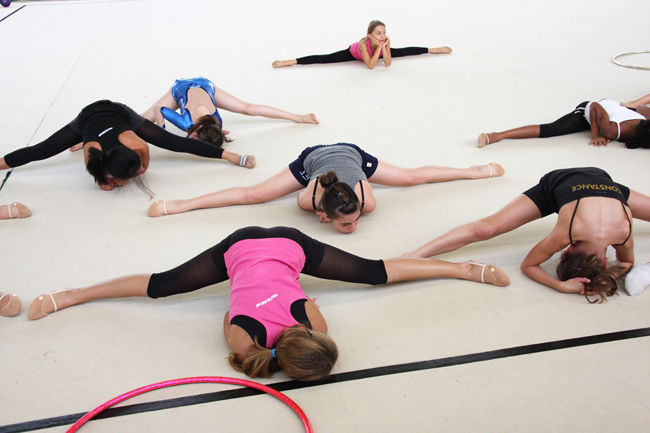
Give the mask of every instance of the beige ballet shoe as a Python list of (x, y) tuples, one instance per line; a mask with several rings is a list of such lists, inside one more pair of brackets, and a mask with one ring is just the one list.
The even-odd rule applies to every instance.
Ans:
[(291, 66), (293, 65), (292, 60), (277, 60), (272, 63), (272, 67), (275, 68), (279, 68)]
[(168, 214), (166, 204), (166, 200), (160, 200), (151, 204), (149, 208), (148, 209), (148, 216), (153, 217), (167, 216)]
[(13, 219), (26, 218), (31, 216), (31, 211), (27, 206), (19, 202), (15, 202), (8, 205), (6, 205), (8, 214), (8, 219)]
[(443, 46), (443, 47), (434, 48), (431, 54), (450, 54), (452, 51), (451, 47), (447, 46)]
[(504, 175), (505, 171), (505, 169), (499, 164), (494, 162), (490, 162), (492, 163), (487, 164), (489, 171), (489, 176), (487, 177), (499, 177)]
[(478, 147), (481, 148), (482, 148), (487, 145), (490, 144), (489, 137), (487, 133), (481, 133), (478, 138)]
[[(33, 301), (28, 310), (28, 318), (31, 320), (37, 320), (42, 318), (54, 312), (58, 311), (58, 307), (54, 298), (54, 293), (49, 293), (45, 295), (40, 295)], [(46, 301), (50, 299), (53, 309), (52, 311), (46, 311)]]
[(510, 279), (508, 275), (502, 270), (496, 266), (480, 263), (469, 261), (468, 264), (473, 266), (477, 266), (481, 268), (480, 277), (480, 282), (482, 283), (495, 285), (504, 287), (510, 285)]
[(0, 316), (11, 317), (15, 317), (20, 313), (21, 307), (21, 302), (17, 295), (13, 294), (3, 293), (0, 297), (0, 304), (5, 297), (9, 297), (8, 301), (0, 310)]
[(82, 149), (83, 149), (83, 143), (78, 143), (73, 146), (69, 148), (69, 151), (74, 152), (78, 151)]

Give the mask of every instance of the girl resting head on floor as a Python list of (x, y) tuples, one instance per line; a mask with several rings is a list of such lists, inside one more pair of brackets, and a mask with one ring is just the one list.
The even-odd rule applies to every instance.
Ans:
[[(580, 167), (554, 170), (543, 176), (538, 184), (527, 190), (494, 214), (454, 228), (405, 256), (428, 257), (454, 250), (471, 243), (488, 239), (513, 230), (527, 223), (554, 213), (558, 215), (556, 224), (552, 231), (532, 248), (521, 264), (522, 271), (533, 280), (562, 292), (583, 294), (592, 303), (591, 295), (597, 295), (593, 302), (602, 301), (616, 291), (616, 279), (626, 274), (634, 264), (634, 245), (632, 218), (650, 221), (650, 198), (619, 183), (613, 181), (607, 172), (597, 167)], [(554, 254), (564, 250), (557, 268), (557, 279), (539, 266), (550, 259)], [(615, 248), (618, 264), (608, 268), (606, 253), (609, 246)]]
[(0, 170), (18, 167), (32, 162), (49, 158), (71, 148), (75, 149), (83, 147), (84, 161), (87, 170), (103, 190), (111, 190), (116, 186), (124, 186), (131, 179), (145, 172), (148, 168), (150, 160), (149, 143), (161, 148), (177, 152), (188, 153), (208, 158), (225, 159), (234, 164), (251, 168), (255, 167), (255, 159), (246, 155), (242, 156), (225, 150), (216, 145), (195, 139), (180, 137), (163, 130), (139, 115), (126, 105), (108, 100), (99, 100), (85, 107), (74, 120), (42, 142), (32, 146), (21, 148), (0, 158)]
[(266, 118), (291, 120), (297, 123), (305, 123), (318, 124), (316, 116), (312, 113), (302, 115), (288, 112), (274, 107), (245, 102), (219, 88), (211, 81), (202, 77), (176, 80), (172, 88), (141, 116), (164, 128), (166, 120), (187, 133), (189, 138), (194, 138), (221, 146), (225, 142), (233, 141), (226, 135), (230, 132), (222, 130), (223, 121), (219, 113), (219, 108), (241, 114), (252, 116), (261, 116)]
[(226, 340), (231, 351), (230, 362), (234, 368), (252, 377), (267, 377), (280, 370), (296, 379), (306, 381), (322, 379), (328, 376), (338, 356), (338, 349), (327, 333), (327, 324), (314, 299), (309, 299), (302, 290), (298, 279), (301, 273), (325, 279), (375, 285), (434, 278), (455, 278), (507, 287), (510, 281), (506, 273), (497, 267), (471, 262), (457, 263), (429, 259), (397, 258), (385, 260), (366, 259), (317, 241), (295, 229), (286, 227), (263, 228), (259, 227), (248, 227), (236, 231), (214, 246), (176, 268), (160, 273), (128, 276), (84, 288), (67, 290), (39, 296), (31, 304), (28, 313), (29, 319), (39, 319), (56, 311), (97, 299), (137, 296), (156, 298), (189, 292), (230, 279), (230, 307), (224, 318), (223, 327)]
[(239, 205), (264, 203), (298, 191), (297, 203), (300, 208), (317, 214), (320, 222), (331, 223), (340, 232), (351, 233), (356, 230), (360, 216), (375, 210), (376, 202), (371, 183), (393, 186), (408, 186), (464, 179), (478, 179), (502, 176), (505, 170), (497, 163), (460, 168), (429, 166), (410, 168), (399, 167), (378, 159), (354, 144), (339, 143), (328, 145), (317, 145), (306, 148), (288, 167), (262, 183), (250, 186), (229, 188), (193, 198), (182, 200), (163, 200), (155, 202), (149, 207), (148, 216), (155, 217), (186, 212), (191, 210)]

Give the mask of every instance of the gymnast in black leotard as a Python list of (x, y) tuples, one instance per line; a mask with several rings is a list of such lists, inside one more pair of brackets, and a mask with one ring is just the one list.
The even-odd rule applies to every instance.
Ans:
[(102, 189), (109, 190), (116, 186), (125, 185), (128, 179), (145, 172), (148, 168), (150, 156), (147, 142), (159, 147), (176, 152), (182, 152), (210, 158), (222, 158), (238, 165), (244, 165), (251, 168), (255, 165), (254, 157), (242, 156), (224, 150), (218, 146), (195, 139), (180, 137), (166, 131), (140, 116), (124, 104), (102, 100), (93, 103), (84, 108), (74, 120), (41, 143), (13, 151), (0, 160), (0, 169), (14, 168), (31, 162), (48, 158), (60, 153), (81, 141), (83, 142), (84, 159), (87, 169)]
[(327, 325), (315, 302), (304, 294), (298, 280), (300, 273), (326, 279), (376, 285), (403, 281), (441, 277), (458, 278), (504, 286), (509, 284), (509, 277), (497, 267), (470, 262), (456, 263), (437, 260), (404, 258), (373, 260), (359, 257), (313, 239), (295, 229), (286, 227), (263, 228), (259, 227), (248, 227), (236, 231), (216, 245), (181, 265), (166, 272), (124, 277), (81, 289), (67, 290), (37, 297), (30, 306), (28, 314), (30, 319), (38, 319), (58, 310), (97, 299), (135, 296), (164, 297), (195, 290), (230, 279), (230, 309), (224, 320), (224, 332), (231, 351), (230, 362), (233, 367), (253, 377), (270, 375), (279, 370), (299, 380), (317, 380), (327, 376), (336, 360), (338, 352), (335, 344), (327, 334)]
[[(534, 280), (564, 293), (598, 294), (601, 301), (616, 290), (616, 279), (628, 272), (634, 261), (631, 217), (650, 221), (650, 198), (613, 181), (604, 170), (593, 167), (554, 170), (544, 175), (538, 184), (526, 191), (493, 215), (456, 227), (407, 255), (418, 257), (427, 257), (454, 250), (470, 243), (491, 238), (553, 213), (558, 213), (558, 219), (553, 231), (533, 247), (521, 264), (522, 271)], [(557, 279), (544, 271), (539, 265), (566, 247), (557, 269)], [(618, 265), (607, 268), (606, 249), (611, 245), (616, 251)]]

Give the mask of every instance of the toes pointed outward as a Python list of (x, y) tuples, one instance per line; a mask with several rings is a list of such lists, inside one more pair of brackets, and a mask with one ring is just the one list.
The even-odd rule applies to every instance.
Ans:
[(488, 134), (484, 133), (481, 133), (478, 138), (478, 147), (481, 148), (482, 148), (487, 145), (491, 143), (490, 142)]
[(12, 317), (16, 316), (20, 313), (21, 307), (21, 302), (19, 298), (15, 294), (11, 294), (5, 293), (0, 292), (0, 316), (8, 317)]
[(465, 262), (471, 267), (469, 271), (469, 279), (474, 281), (504, 287), (510, 285), (510, 279), (506, 272), (499, 268), (493, 265), (474, 262)]
[(279, 68), (291, 66), (295, 65), (297, 63), (295, 59), (290, 59), (292, 60), (277, 60), (272, 63), (272, 67), (275, 68)]
[(45, 295), (41, 295), (34, 299), (28, 310), (28, 318), (31, 320), (37, 320), (42, 318), (51, 313), (58, 311), (58, 307), (54, 298), (53, 294), (47, 294)]
[(31, 216), (31, 210), (27, 206), (19, 202), (15, 202), (7, 205), (0, 206), (0, 219), (15, 219), (26, 218)]
[(505, 173), (505, 169), (499, 164), (495, 162), (490, 162), (487, 166), (489, 170), (489, 176), (487, 177), (499, 177), (504, 175)]
[(164, 216), (168, 215), (167, 210), (166, 201), (164, 200), (160, 200), (151, 204), (149, 208), (148, 209), (148, 216), (153, 217), (157, 217)]

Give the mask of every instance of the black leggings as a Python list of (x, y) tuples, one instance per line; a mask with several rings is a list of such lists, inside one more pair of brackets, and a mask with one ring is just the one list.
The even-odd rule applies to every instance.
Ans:
[(565, 135), (583, 131), (587, 131), (591, 128), (584, 115), (585, 109), (588, 102), (586, 101), (578, 105), (573, 112), (567, 114), (555, 121), (551, 123), (539, 125), (540, 129), (539, 137), (544, 138)]
[[(297, 63), (302, 65), (311, 64), (321, 64), (334, 63), (358, 60), (352, 56), (349, 48), (347, 49), (324, 55), (313, 55), (297, 58)], [(401, 57), (414, 55), (427, 54), (429, 49), (425, 47), (406, 47), (404, 48), (391, 48), (391, 57)]]
[(224, 255), (233, 244), (244, 239), (275, 238), (285, 238), (293, 240), (301, 246), (306, 258), (302, 273), (320, 278), (375, 285), (387, 283), (387, 276), (383, 260), (372, 260), (359, 257), (313, 239), (296, 229), (285, 227), (264, 228), (258, 227), (247, 227), (236, 231), (214, 246), (181, 265), (165, 272), (152, 274), (147, 289), (148, 297), (155, 298), (169, 296), (192, 291), (227, 280), (228, 275), (224, 259)]
[[(209, 158), (222, 158), (223, 149), (213, 144), (190, 138), (178, 136), (165, 130), (144, 118), (140, 118), (140, 125), (134, 128), (134, 132), (143, 140), (155, 146), (176, 152), (188, 153)], [(63, 152), (83, 140), (83, 132), (74, 127), (75, 120), (56, 132), (44, 141), (35, 145), (19, 149), (10, 153), (5, 156), (5, 163), (11, 167), (17, 167), (35, 161), (46, 159)]]

